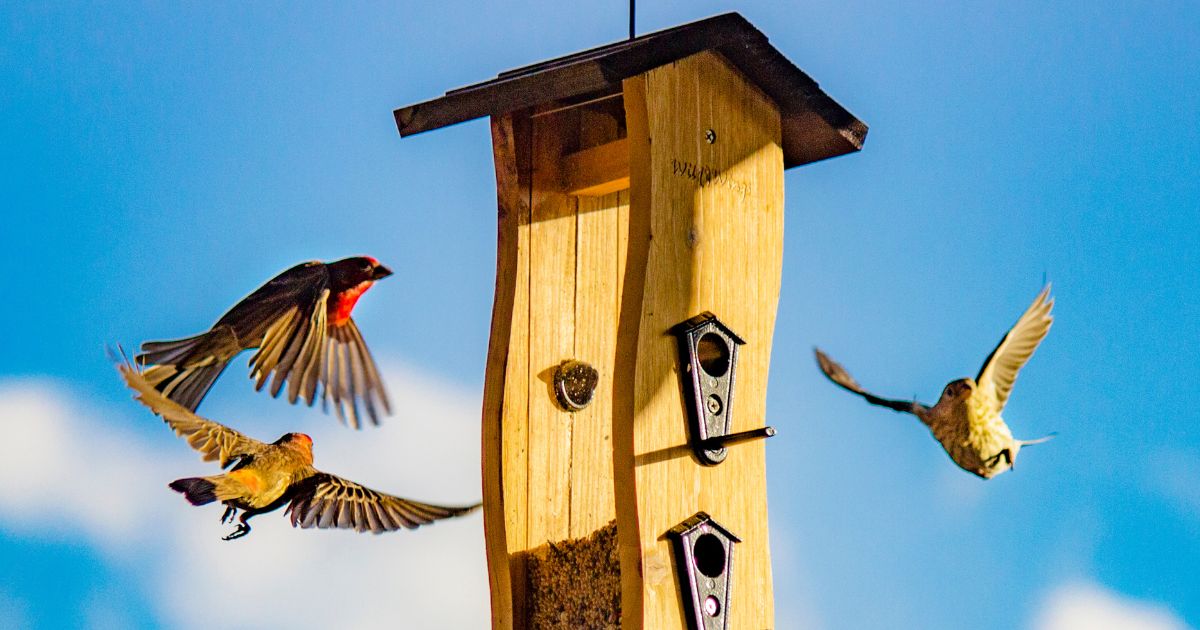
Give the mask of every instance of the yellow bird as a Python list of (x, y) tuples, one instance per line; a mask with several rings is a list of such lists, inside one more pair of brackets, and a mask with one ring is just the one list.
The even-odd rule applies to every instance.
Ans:
[(1035, 440), (1016, 440), (1001, 416), (1020, 369), (1026, 364), (1048, 332), (1053, 320), (1051, 313), (1053, 302), (1048, 284), (987, 358), (975, 380), (964, 378), (953, 381), (946, 385), (937, 404), (932, 407), (913, 402), (884, 399), (867, 392), (838, 364), (817, 348), (815, 352), (820, 369), (834, 383), (865, 398), (868, 402), (915, 415), (926, 425), (958, 466), (985, 479), (989, 479), (1013, 467), (1020, 447), (1048, 441), (1054, 434)]
[(221, 523), (231, 522), (241, 509), (238, 527), (223, 540), (232, 540), (250, 533), (249, 519), (259, 514), (275, 510), (286, 505), (292, 525), (304, 528), (349, 528), (376, 533), (414, 528), (442, 519), (470, 513), (480, 505), (449, 507), (423, 503), (386, 494), (313, 468), (312, 439), (303, 433), (287, 433), (270, 445), (248, 437), (216, 422), (199, 417), (183, 406), (165, 397), (132, 366), (125, 362), (118, 367), (128, 386), (136, 392), (136, 399), (162, 418), (181, 437), (202, 454), (204, 461), (217, 461), (222, 468), (233, 467), (229, 472), (213, 476), (178, 479), (168, 486), (183, 494), (192, 505), (203, 505), (220, 500), (226, 507)]

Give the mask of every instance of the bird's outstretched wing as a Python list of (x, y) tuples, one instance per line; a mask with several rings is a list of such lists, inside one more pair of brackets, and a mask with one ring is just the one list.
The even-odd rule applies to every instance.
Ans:
[(319, 376), (322, 386), (322, 408), (327, 410), (331, 400), (340, 419), (354, 428), (360, 428), (359, 401), (363, 404), (367, 416), (373, 424), (378, 424), (378, 406), (382, 406), (384, 412), (390, 414), (390, 405), (378, 369), (356, 324), (352, 318), (342, 323), (330, 326)]
[(136, 392), (136, 399), (164, 420), (180, 437), (184, 437), (190, 445), (202, 454), (203, 461), (218, 461), (222, 469), (239, 459), (257, 454), (265, 448), (265, 444), (218, 423), (198, 416), (179, 404), (165, 397), (151, 385), (134, 366), (126, 362), (117, 366), (127, 385)]
[(327, 411), (331, 401), (340, 420), (354, 428), (362, 427), (360, 404), (373, 425), (379, 425), (379, 408), (390, 415), (390, 406), (379, 371), (353, 319), (331, 324), (328, 315), (330, 292), (325, 275), (308, 279), (312, 290), (307, 296), (297, 295), (295, 304), (278, 315), (264, 333), (261, 345), (250, 361), (251, 375), (260, 391), (270, 380), (270, 394), (277, 397), (287, 383), (287, 399), (293, 404), (299, 399), (311, 406), (316, 402), (318, 385), (321, 385), (322, 408)]
[(442, 519), (462, 515), (477, 509), (479, 505), (455, 507), (440, 506), (413, 501), (372, 490), (354, 482), (330, 474), (318, 472), (312, 476), (298, 483), (287, 510), (293, 526), (304, 528), (341, 528), (378, 533), (406, 528), (411, 529)]
[(888, 407), (896, 411), (912, 413), (918, 415), (920, 410), (924, 410), (924, 406), (914, 401), (901, 401), (881, 398), (865, 391), (848, 373), (841, 365), (834, 361), (819, 349), (814, 349), (817, 361), (821, 370), (832, 382), (849, 391), (861, 396), (872, 404)]
[(1051, 286), (1046, 285), (1031, 305), (1007, 333), (985, 361), (976, 379), (977, 387), (974, 396), (979, 397), (979, 402), (996, 412), (1002, 410), (1007, 401), (1020, 369), (1026, 364), (1048, 332), (1053, 320), (1051, 313), (1054, 301), (1049, 295)]
[(250, 360), (251, 378), (255, 379), (256, 390), (260, 390), (271, 379), (270, 392), (272, 396), (277, 396), (287, 382), (287, 400), (293, 404), (300, 398), (310, 405), (314, 402), (327, 338), (327, 303), (330, 293), (328, 287), (322, 287), (311, 300), (289, 308), (272, 321), (264, 334), (260, 347)]
[(277, 397), (286, 381), (288, 402), (295, 403), (298, 398), (311, 406), (317, 400), (317, 387), (321, 385), (322, 408), (327, 411), (331, 401), (340, 420), (354, 428), (362, 426), (360, 404), (373, 425), (379, 425), (379, 408), (390, 414), (390, 406), (379, 371), (353, 319), (330, 326), (327, 311), (330, 290), (324, 288), (310, 308), (292, 308), (279, 317), (266, 332), (261, 346), (250, 362), (252, 378), (256, 379), (256, 389), (261, 389), (271, 379), (270, 394)]

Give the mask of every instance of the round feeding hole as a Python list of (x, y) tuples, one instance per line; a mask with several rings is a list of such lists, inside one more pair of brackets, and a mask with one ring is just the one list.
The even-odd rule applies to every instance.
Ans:
[(705, 598), (703, 605), (703, 613), (710, 617), (715, 617), (719, 615), (721, 608), (719, 600), (714, 595), (710, 595)]
[(728, 370), (730, 366), (730, 350), (724, 338), (715, 333), (710, 332), (703, 335), (697, 342), (697, 356), (702, 370), (707, 374), (714, 377), (723, 376)]
[(724, 545), (716, 535), (707, 532), (697, 538), (693, 547), (693, 557), (696, 568), (704, 575), (711, 578), (715, 578), (722, 575), (726, 567), (726, 558)]

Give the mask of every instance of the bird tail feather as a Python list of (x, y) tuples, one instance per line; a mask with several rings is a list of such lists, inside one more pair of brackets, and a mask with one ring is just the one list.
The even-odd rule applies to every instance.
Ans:
[(222, 326), (202, 334), (180, 340), (147, 342), (142, 345), (142, 353), (135, 358), (136, 365), (151, 365), (143, 374), (147, 381), (166, 397), (189, 409), (194, 411), (226, 367), (230, 359), (241, 350), (236, 337), (228, 327)]
[(138, 365), (165, 364), (175, 364), (184, 360), (202, 343), (208, 339), (211, 330), (204, 333), (186, 338), (175, 340), (144, 342), (141, 347), (142, 352), (136, 358)]
[(1046, 442), (1052, 439), (1057, 436), (1057, 432), (1053, 432), (1051, 433), (1039, 438), (1031, 440), (1018, 440), (1022, 447), (1030, 445), (1038, 444)]
[(172, 482), (168, 485), (171, 489), (184, 494), (185, 498), (194, 506), (204, 505), (213, 502), (217, 499), (216, 491), (216, 484), (206, 478), (184, 478)]
[(228, 360), (205, 365), (198, 365), (181, 370), (172, 365), (157, 365), (145, 370), (144, 375), (148, 382), (165, 396), (193, 412), (228, 365)]

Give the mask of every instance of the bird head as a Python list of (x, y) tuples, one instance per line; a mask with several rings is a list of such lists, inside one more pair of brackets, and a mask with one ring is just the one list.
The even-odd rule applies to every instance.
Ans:
[(306, 455), (311, 464), (313, 442), (310, 436), (304, 433), (293, 432), (282, 435), (274, 444), (297, 450)]
[(328, 264), (333, 292), (339, 292), (357, 286), (366, 282), (374, 282), (390, 276), (394, 273), (372, 256), (360, 256), (340, 260)]
[(976, 385), (973, 379), (967, 378), (963, 378), (951, 382), (945, 386), (940, 401), (952, 401), (968, 397), (974, 392)]

